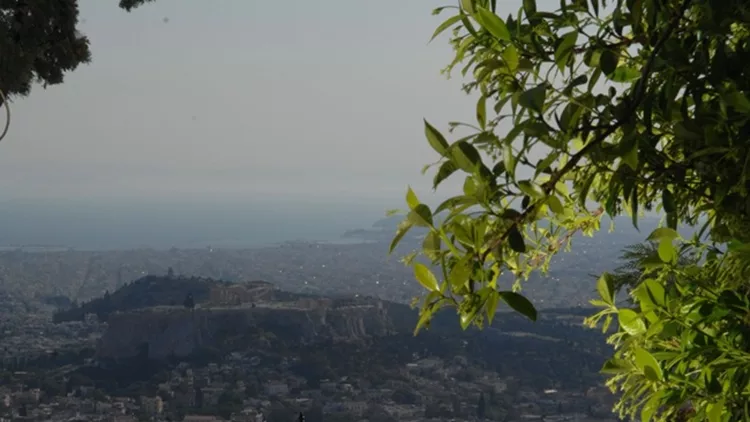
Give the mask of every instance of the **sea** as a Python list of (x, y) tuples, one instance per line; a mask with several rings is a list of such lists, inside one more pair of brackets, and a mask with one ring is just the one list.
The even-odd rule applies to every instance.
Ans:
[(370, 201), (283, 201), (203, 200), (189, 199), (176, 201), (85, 201), (33, 200), (0, 202), (0, 250), (115, 250), (143, 248), (161, 249), (178, 248), (184, 249), (207, 248), (250, 248), (270, 246), (287, 242), (358, 243), (362, 240), (341, 238), (347, 230), (370, 228), (374, 222), (384, 217), (388, 206)]
[[(138, 249), (142, 248), (161, 249), (194, 249), (213, 248), (238, 249), (274, 246), (289, 242), (333, 243), (338, 244), (365, 243), (364, 239), (343, 236), (346, 231), (372, 228), (375, 222), (384, 218), (386, 213), (395, 204), (370, 200), (339, 200), (335, 201), (282, 199), (227, 200), (190, 198), (182, 200), (44, 200), (0, 201), (0, 250), (52, 251), (69, 249), (92, 251)], [(619, 217), (615, 234), (628, 244), (642, 241), (660, 222), (656, 216), (641, 219), (640, 230), (634, 228), (628, 217)], [(695, 230), (687, 227), (685, 235)], [(606, 232), (608, 223), (603, 223), (603, 231)]]

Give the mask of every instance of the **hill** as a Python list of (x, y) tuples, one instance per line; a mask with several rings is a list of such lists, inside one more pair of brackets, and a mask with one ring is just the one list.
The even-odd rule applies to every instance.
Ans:
[[(187, 357), (202, 350), (211, 349), (221, 354), (258, 347), (272, 351), (277, 347), (284, 349), (330, 341), (342, 343), (406, 336), (410, 338), (417, 319), (416, 311), (405, 305), (368, 297), (329, 297), (286, 292), (267, 282), (234, 283), (209, 279), (149, 276), (127, 284), (115, 292), (54, 315), (58, 322), (82, 318), (88, 313), (96, 314), (108, 323), (108, 330), (100, 341), (98, 353), (100, 357), (121, 359), (144, 354), (149, 358)], [(587, 309), (547, 310), (536, 324), (510, 313), (496, 319), (493, 325), (484, 332), (462, 331), (450, 311), (439, 314), (430, 329), (421, 338), (479, 339), (483, 342), (506, 342), (513, 337), (518, 342), (520, 338), (566, 343), (580, 340), (590, 345), (602, 343), (598, 333), (581, 329), (580, 322)], [(196, 308), (186, 308), (182, 302), (187, 295), (193, 295)]]

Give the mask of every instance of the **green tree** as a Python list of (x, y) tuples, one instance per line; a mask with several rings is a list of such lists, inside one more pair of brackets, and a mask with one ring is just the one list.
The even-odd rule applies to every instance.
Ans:
[(483, 391), (480, 395), (477, 406), (477, 417), (481, 420), (485, 419), (486, 413), (486, 403)]
[[(614, 320), (618, 330), (608, 338), (616, 351), (602, 370), (609, 375), (608, 386), (621, 393), (615, 411), (646, 420), (707, 420), (711, 422), (750, 420), (747, 406), (750, 384), (748, 270), (750, 266), (750, 204), (748, 196), (750, 159), (750, 6), (743, 0), (561, 0), (557, 10), (540, 10), (534, 0), (524, 0), (519, 12), (501, 19), (494, 0), (460, 0), (458, 5), (436, 9), (434, 14), (449, 11), (453, 14), (436, 29), (433, 38), (447, 30), (456, 55), (445, 71), (449, 73), (461, 64), (467, 93), (477, 95), (476, 122), (448, 124), (457, 139), (449, 144), (443, 132), (425, 120), (426, 140), (439, 156), (434, 181), (435, 189), (448, 177), (464, 176), (463, 191), (431, 210), (410, 188), (406, 194), (408, 213), (396, 232), (390, 251), (412, 227), (428, 228), (420, 252), (433, 266), (414, 260), (416, 253), (406, 257), (425, 292), (415, 333), (428, 325), (435, 312), (448, 306), (456, 309), (463, 328), (492, 321), (501, 302), (533, 320), (538, 316), (534, 306), (518, 292), (533, 271), (546, 272), (552, 256), (570, 247), (575, 233), (592, 236), (605, 216), (630, 215), (636, 228), (643, 211), (663, 213), (664, 224), (645, 238), (657, 244), (657, 255), (644, 263), (647, 276), (633, 282), (632, 303), (624, 307), (614, 303), (615, 279), (606, 273), (596, 281), (600, 299), (592, 302), (602, 310), (586, 321), (592, 326), (601, 325), (605, 332)], [(700, 231), (687, 240), (677, 232), (679, 225), (700, 226)], [(678, 259), (684, 251), (701, 259), (685, 262)], [(516, 279), (512, 286), (503, 286), (503, 273)]]
[[(623, 263), (614, 270), (611, 275), (614, 291), (618, 292), (622, 290), (629, 291), (633, 288), (637, 287), (644, 278), (654, 275), (654, 271), (648, 269), (648, 263), (653, 262), (659, 259), (659, 252), (658, 254), (659, 243), (652, 241), (630, 245), (623, 249), (620, 259)], [(700, 257), (691, 253), (695, 251), (686, 248), (680, 251), (677, 260), (678, 265), (683, 266), (691, 264)]]
[[(7, 102), (15, 96), (29, 94), (33, 83), (40, 83), (44, 86), (60, 84), (64, 81), (65, 74), (74, 70), (80, 65), (89, 62), (91, 58), (88, 38), (78, 30), (79, 9), (77, 0), (8, 0), (0, 2), (0, 73), (0, 106), (5, 107), (5, 121), (0, 128), (0, 140), (7, 134), (10, 122), (10, 110)], [(127, 11), (152, 0), (121, 0), (119, 6)]]
[[(65, 73), (75, 70), (80, 65), (88, 62), (91, 57), (88, 38), (78, 30), (79, 9), (77, 0), (11, 0), (0, 3), (0, 89), (6, 97), (29, 94), (33, 83), (39, 82), (45, 86), (63, 83)], [(118, 6), (128, 11), (151, 0), (121, 0)]]

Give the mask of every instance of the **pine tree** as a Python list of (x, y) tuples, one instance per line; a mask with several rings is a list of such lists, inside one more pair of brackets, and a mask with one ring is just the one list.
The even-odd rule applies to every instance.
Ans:
[(486, 403), (484, 395), (484, 393), (480, 393), (480, 395), (477, 407), (477, 417), (480, 419), (484, 419), (486, 414)]

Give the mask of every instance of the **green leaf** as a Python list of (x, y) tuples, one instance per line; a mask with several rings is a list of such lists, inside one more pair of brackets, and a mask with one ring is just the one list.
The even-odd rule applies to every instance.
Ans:
[(579, 193), (578, 200), (578, 205), (584, 209), (586, 205), (586, 201), (588, 198), (588, 194), (593, 183), (597, 175), (597, 172), (592, 172), (587, 178), (582, 187)]
[(519, 98), (519, 103), (522, 107), (536, 111), (539, 113), (543, 113), (546, 98), (547, 88), (546, 83), (543, 83), (522, 93)]
[(725, 405), (723, 399), (718, 402), (710, 404), (708, 405), (706, 415), (709, 422), (722, 422), (722, 414), (724, 410)]
[(659, 241), (666, 240), (671, 241), (675, 239), (679, 239), (680, 237), (679, 233), (672, 229), (663, 227), (655, 229), (648, 237), (647, 240), (652, 241)]
[(501, 299), (517, 312), (525, 316), (535, 322), (537, 318), (537, 311), (531, 302), (523, 296), (517, 293), (510, 291), (500, 291), (498, 294)]
[(611, 358), (605, 362), (601, 370), (602, 373), (606, 374), (610, 374), (614, 375), (627, 372), (631, 369), (631, 367), (628, 362), (615, 358)]
[(398, 226), (396, 234), (392, 240), (389, 249), (389, 254), (393, 252), (393, 251), (401, 240), (414, 224), (407, 220), (409, 219), (404, 219)]
[(449, 209), (452, 211), (456, 208), (467, 208), (471, 206), (476, 204), (476, 198), (468, 197), (463, 195), (452, 197), (447, 199), (440, 204), (438, 206), (435, 210), (435, 215), (441, 212)]
[(672, 213), (676, 211), (676, 206), (674, 197), (671, 191), (665, 188), (662, 193), (662, 202), (664, 211), (668, 213)]
[(641, 422), (651, 422), (653, 416), (659, 408), (661, 404), (662, 399), (665, 393), (662, 391), (656, 391), (642, 407), (640, 416)]
[(485, 305), (486, 309), (486, 312), (489, 324), (491, 325), (495, 316), (499, 302), (500, 297), (498, 293), (493, 291), (488, 297)]
[(535, 171), (535, 178), (542, 172), (546, 172), (552, 164), (559, 158), (560, 154), (559, 152), (554, 152), (549, 155), (543, 159), (538, 162)]
[(526, 253), (526, 247), (524, 239), (516, 224), (512, 224), (508, 229), (508, 239), (511, 249), (519, 253)]
[(461, 15), (456, 15), (449, 18), (439, 25), (434, 32), (430, 40), (431, 41), (433, 40), (443, 32), (452, 26), (456, 23), (462, 19)]
[(406, 196), (406, 201), (410, 209), (412, 210), (417, 207), (420, 203), (420, 202), (416, 195), (413, 191), (411, 187), (408, 187), (407, 193)]
[(424, 204), (418, 204), (407, 216), (407, 218), (412, 224), (423, 227), (428, 227), (432, 226), (433, 222), (432, 214), (428, 206)]
[(474, 0), (460, 0), (461, 8), (469, 14), (472, 15), (476, 12), (474, 6)]
[(453, 160), (460, 169), (468, 173), (473, 173), (480, 163), (481, 162), (481, 158), (477, 150), (470, 143), (463, 141), (458, 141), (451, 148), (451, 153)]
[(448, 149), (449, 145), (441, 133), (437, 130), (424, 119), (425, 133), (426, 137), (431, 147), (437, 152), (441, 155), (445, 156)]
[(478, 7), (477, 10), (479, 19), (481, 22), (483, 27), (495, 37), (500, 40), (507, 41), (511, 41), (511, 35), (504, 21), (494, 13), (482, 7)]
[(536, 12), (537, 10), (536, 1), (534, 0), (523, 0), (523, 8), (525, 15), (526, 13), (527, 18), (531, 18)]
[(615, 51), (610, 49), (605, 49), (607, 50), (602, 51), (601, 55), (599, 59), (599, 67), (602, 72), (607, 76), (613, 73), (617, 68), (619, 60), (619, 55)]
[(473, 270), (471, 260), (470, 261), (471, 255), (466, 255), (453, 265), (448, 276), (450, 284), (454, 287), (459, 287), (465, 285), (470, 278), (472, 274)]
[(641, 72), (636, 69), (630, 67), (624, 66), (618, 66), (613, 72), (609, 73), (605, 72), (607, 78), (615, 82), (622, 83), (631, 82), (641, 77)]
[(703, 135), (692, 130), (688, 126), (682, 122), (678, 122), (674, 124), (673, 128), (675, 136), (682, 139), (695, 142), (702, 141)]
[(635, 363), (638, 368), (643, 372), (646, 378), (652, 381), (659, 381), (663, 379), (663, 372), (657, 360), (647, 351), (641, 348), (636, 348), (634, 353)]
[(577, 41), (578, 35), (578, 31), (572, 31), (562, 36), (562, 40), (560, 44), (557, 48), (555, 52), (555, 62), (558, 67), (562, 72), (567, 64), (568, 59), (572, 53)]
[(456, 171), (459, 168), (451, 161), (445, 161), (440, 167), (438, 171), (435, 175), (433, 179), (433, 189), (436, 189), (442, 181), (443, 181)]
[(436, 231), (430, 231), (425, 237), (422, 244), (423, 249), (428, 253), (432, 253), (439, 252), (441, 248), (441, 239), (439, 233)]
[(486, 125), (486, 98), (483, 94), (478, 100), (476, 107), (476, 118), (480, 128), (485, 129)]
[(597, 290), (599, 294), (601, 299), (605, 302), (610, 305), (614, 305), (614, 281), (611, 275), (607, 273), (603, 273), (599, 278), (597, 282)]
[(517, 187), (525, 194), (531, 197), (536, 198), (542, 198), (544, 195), (542, 191), (540, 190), (528, 180), (522, 180), (517, 182)]
[(750, 113), (750, 101), (744, 94), (740, 92), (735, 90), (723, 96), (722, 100), (723, 99), (726, 104), (741, 113)]
[(646, 279), (643, 283), (651, 299), (656, 305), (663, 306), (665, 305), (666, 301), (665, 289), (660, 283), (653, 279)]
[(673, 245), (671, 240), (662, 239), (659, 244), (658, 249), (658, 254), (660, 259), (666, 263), (674, 262), (677, 258), (677, 252)]
[(636, 141), (631, 149), (625, 153), (625, 154), (622, 158), (623, 162), (627, 165), (633, 170), (636, 171), (638, 168), (638, 142)]
[(636, 335), (641, 334), (646, 331), (646, 327), (644, 322), (640, 317), (638, 313), (631, 309), (620, 309), (618, 312), (618, 320), (621, 328), (627, 333), (631, 335)]
[(420, 263), (416, 263), (414, 266), (414, 271), (415, 277), (419, 283), (429, 291), (438, 292), (439, 290), (439, 284), (437, 279), (430, 269), (424, 265)]
[(509, 70), (514, 71), (518, 68), (519, 64), (519, 58), (518, 53), (516, 48), (512, 44), (507, 46), (504, 50), (502, 54), (503, 59), (506, 65), (508, 66)]
[(549, 196), (547, 200), (547, 204), (554, 214), (561, 215), (565, 213), (565, 210), (562, 203), (558, 197), (553, 194)]
[(515, 172), (517, 164), (516, 157), (514, 151), (509, 143), (505, 143), (503, 147), (503, 156), (505, 169), (512, 180), (515, 178)]

